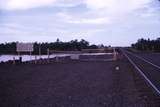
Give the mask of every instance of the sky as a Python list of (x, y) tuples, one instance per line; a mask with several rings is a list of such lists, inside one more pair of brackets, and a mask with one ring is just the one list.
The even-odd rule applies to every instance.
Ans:
[(58, 38), (62, 41), (69, 41), (75, 39), (84, 39), (88, 41), (92, 44), (101, 44), (115, 46), (128, 46), (136, 41), (140, 38), (146, 38), (155, 39), (160, 36), (160, 2), (157, 0), (0, 0), (0, 43), (16, 41), (23, 42), (54, 42)]

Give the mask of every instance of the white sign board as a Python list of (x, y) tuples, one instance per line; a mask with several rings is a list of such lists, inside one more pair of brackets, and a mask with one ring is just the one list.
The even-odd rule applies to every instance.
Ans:
[(71, 59), (76, 60), (77, 60), (79, 59), (79, 55), (77, 54), (73, 54), (72, 56), (71, 54)]
[(32, 52), (33, 50), (33, 43), (18, 43), (17, 42), (16, 47), (17, 52)]

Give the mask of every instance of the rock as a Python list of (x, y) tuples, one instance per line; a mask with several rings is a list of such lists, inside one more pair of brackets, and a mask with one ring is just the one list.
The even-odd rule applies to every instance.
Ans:
[(120, 68), (118, 66), (114, 69), (119, 70)]

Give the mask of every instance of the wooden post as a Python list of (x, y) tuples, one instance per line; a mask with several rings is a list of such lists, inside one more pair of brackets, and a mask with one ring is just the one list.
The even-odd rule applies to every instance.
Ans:
[(19, 63), (22, 63), (22, 58), (19, 51), (18, 51)]
[(35, 54), (35, 64), (37, 64), (37, 56)]
[(20, 52), (18, 52), (18, 57), (20, 57)]
[(114, 56), (113, 57), (115, 58), (113, 58), (116, 62), (117, 58), (116, 52), (114, 47), (114, 53), (113, 51)]
[(41, 60), (41, 44), (39, 44), (39, 56)]
[(48, 60), (48, 64), (49, 62), (49, 47), (47, 50)]
[(31, 59), (32, 52), (30, 50), (30, 62), (32, 58)]
[(58, 56), (55, 57), (56, 61), (57, 63), (58, 61)]
[(15, 66), (15, 57), (13, 57), (13, 63)]

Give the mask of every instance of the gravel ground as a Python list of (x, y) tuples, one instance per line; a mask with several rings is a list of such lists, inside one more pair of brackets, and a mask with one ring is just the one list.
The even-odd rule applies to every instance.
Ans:
[[(97, 62), (87, 61), (89, 62), (72, 61), (65, 63), (57, 63), (42, 65), (30, 65), (32, 64), (24, 65), (17, 65), (13, 66), (4, 65), (0, 65), (0, 74), (1, 72), (0, 79), (0, 107), (147, 107), (155, 101), (149, 102), (148, 97), (144, 97), (143, 92), (139, 90), (143, 88), (136, 83), (142, 79), (138, 80), (137, 81), (137, 77), (133, 68), (126, 59), (122, 59), (118, 61), (111, 61), (105, 62), (101, 61)], [(152, 107), (160, 107), (159, 103)]]

